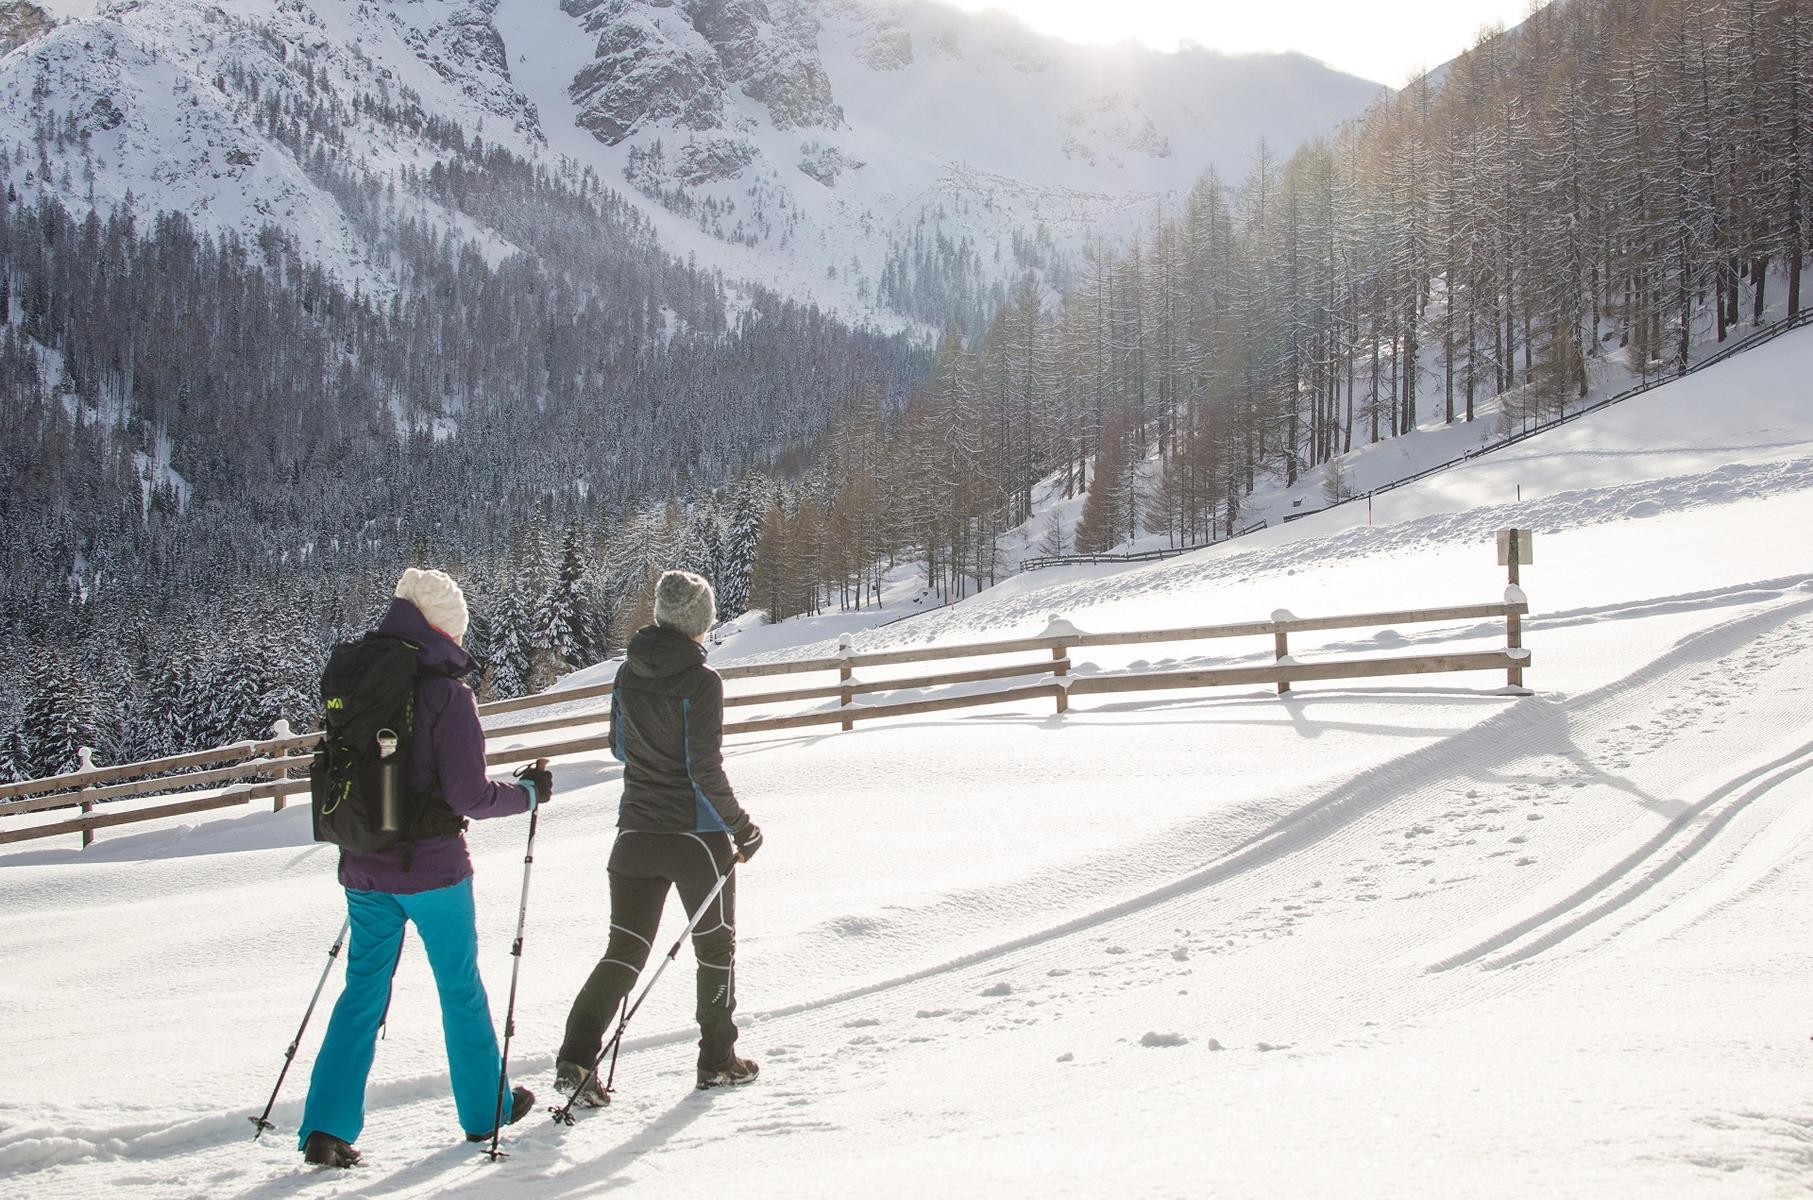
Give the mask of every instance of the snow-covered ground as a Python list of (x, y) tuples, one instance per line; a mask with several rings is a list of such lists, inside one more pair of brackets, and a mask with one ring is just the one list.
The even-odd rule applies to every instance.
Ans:
[[(750, 1196), (1805, 1196), (1813, 1179), (1808, 913), (1813, 893), (1813, 566), (1804, 532), (1813, 520), (1813, 331), (1802, 331), (1717, 368), (1383, 498), (1372, 519), (1357, 505), (1157, 565), (1034, 572), (943, 611), (855, 636), (864, 648), (1035, 632), (1055, 612), (1090, 630), (1492, 601), (1504, 588), (1490, 534), (1512, 524), (1534, 529), (1531, 697), (1498, 696), (1493, 675), (1259, 690), (1080, 698), (1062, 719), (1041, 703), (733, 741), (727, 765), (769, 844), (740, 877), (743, 1049), (763, 1062), (761, 1082), (727, 1094), (691, 1092), (690, 952), (636, 1020), (612, 1106), (562, 1130), (539, 1113), (508, 1134), (509, 1160), (491, 1165), (462, 1141), (452, 1113), (429, 972), (412, 949), (374, 1075), (361, 1171), (305, 1171), (290, 1141), (323, 1022), (318, 1015), (264, 1143), (248, 1136), (341, 918), (331, 850), (310, 844), (305, 812), (242, 814), (0, 854), (0, 1195), (15, 1196), (596, 1195), (630, 1185), (646, 1196), (723, 1189)], [(603, 863), (611, 841), (618, 771), (609, 758), (562, 762), (538, 843), (518, 1016), (518, 1074), (546, 1097), (564, 1009), (606, 938)], [(484, 968), (501, 1011), (524, 847), (521, 821), (474, 829)], [(1296, 653), (1494, 643), (1498, 626), (1333, 633)], [(841, 630), (807, 621), (735, 634), (713, 658), (789, 655)], [(1102, 671), (1266, 648), (1196, 643), (1077, 654)]]

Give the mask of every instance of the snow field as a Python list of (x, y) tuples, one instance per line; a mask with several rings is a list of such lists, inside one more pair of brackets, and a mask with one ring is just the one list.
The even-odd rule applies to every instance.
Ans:
[[(0, 1003), (12, 1018), (0, 1060), (0, 1196), (497, 1195), (680, 1194), (719, 1178), (754, 1196), (928, 1195), (1804, 1196), (1809, 1172), (1807, 953), (1797, 918), (1813, 894), (1813, 568), (1798, 534), (1813, 518), (1812, 414), (1781, 396), (1807, 377), (1813, 334), (1800, 335), (1517, 447), (1519, 475), (1551, 481), (1520, 505), (1502, 503), (1505, 466), (1490, 458), (1394, 493), (1394, 523), (1354, 527), (1347, 509), (1157, 565), (1038, 572), (904, 624), (857, 634), (860, 649), (1037, 633), (1054, 611), (1086, 629), (1152, 627), (1495, 600), (1505, 587), (1489, 534), (1510, 523), (1537, 529), (1526, 632), (1533, 697), (1500, 696), (1494, 675), (1301, 686), (1287, 699), (1257, 689), (1080, 698), (1062, 719), (1043, 702), (732, 741), (728, 771), (769, 841), (739, 877), (742, 1047), (764, 1064), (760, 1083), (731, 1093), (693, 1094), (689, 951), (661, 982), (627, 1039), (614, 1106), (561, 1130), (538, 1114), (508, 1133), (509, 1160), (489, 1165), (461, 1141), (453, 1119), (430, 980), (419, 953), (406, 953), (370, 1093), (366, 1169), (341, 1175), (302, 1171), (291, 1140), (324, 1014), (318, 1014), (264, 1143), (248, 1137), (341, 916), (330, 850), (309, 844), (305, 812), (251, 813), (104, 835), (90, 851), (38, 846), (0, 855)], [(542, 816), (513, 1052), (518, 1079), (551, 1098), (551, 1053), (568, 1001), (603, 945), (617, 766), (606, 757), (556, 765), (561, 794)], [(501, 1010), (521, 867), (522, 822), (475, 827), (483, 968)], [(1292, 637), (1299, 657), (1502, 644), (1500, 622)], [(737, 632), (714, 660), (821, 654), (857, 617)], [(1099, 670), (1271, 655), (1260, 640), (1077, 651)], [(1690, 392), (1718, 381), (1717, 427)]]

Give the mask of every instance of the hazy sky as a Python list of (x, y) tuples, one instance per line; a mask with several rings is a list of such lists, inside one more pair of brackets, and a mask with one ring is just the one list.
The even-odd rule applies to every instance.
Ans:
[(1001, 9), (1040, 30), (1076, 41), (1110, 43), (1132, 38), (1169, 51), (1186, 39), (1225, 53), (1298, 50), (1338, 69), (1397, 88), (1417, 69), (1438, 66), (1472, 45), (1480, 28), (1495, 21), (1514, 26), (1528, 13), (1529, 0), (1211, 0), (943, 0), (968, 10)]

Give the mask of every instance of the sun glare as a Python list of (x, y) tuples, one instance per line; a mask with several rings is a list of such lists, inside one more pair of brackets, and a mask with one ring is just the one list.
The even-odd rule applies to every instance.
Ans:
[(1271, 0), (1261, 5), (1221, 0), (1122, 0), (1110, 6), (1095, 0), (944, 0), (969, 11), (1002, 10), (1040, 31), (1082, 43), (1113, 43), (1131, 39), (1167, 51), (1191, 43), (1228, 53), (1301, 52), (1348, 73), (1398, 86), (1417, 70), (1440, 65), (1471, 46), (1481, 28), (1496, 23), (1515, 24), (1527, 14), (1530, 0), (1391, 0), (1363, 5), (1342, 0)]

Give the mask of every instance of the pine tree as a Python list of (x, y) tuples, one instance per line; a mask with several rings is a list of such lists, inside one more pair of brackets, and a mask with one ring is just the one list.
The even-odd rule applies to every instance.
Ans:
[(0, 783), (21, 782), (31, 777), (29, 766), (29, 754), (21, 725), (15, 723), (8, 731), (4, 739), (0, 739)]
[(751, 575), (756, 559), (757, 544), (762, 532), (765, 505), (762, 499), (763, 487), (753, 478), (739, 488), (733, 507), (733, 513), (722, 551), (720, 571), (715, 581), (720, 620), (739, 616), (751, 606)]
[(585, 580), (585, 564), (581, 548), (581, 531), (576, 521), (568, 526), (563, 536), (561, 559), (549, 592), (541, 608), (543, 624), (539, 632), (540, 645), (547, 658), (551, 674), (563, 674), (595, 661), (599, 656), (591, 640), (593, 621)]
[(96, 746), (95, 699), (80, 676), (67, 663), (57, 663), (46, 674), (39, 688), (28, 701), (18, 731), (23, 747), (24, 775), (29, 778), (40, 778), (72, 772), (78, 768), (81, 748)]
[(518, 586), (520, 576), (514, 575), (503, 582), (498, 598), (491, 606), (488, 667), (491, 685), (498, 697), (513, 697), (525, 694), (529, 689), (533, 655), (530, 627), (531, 610)]

